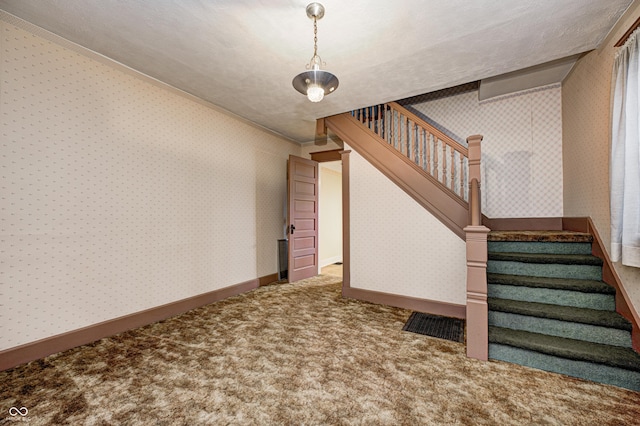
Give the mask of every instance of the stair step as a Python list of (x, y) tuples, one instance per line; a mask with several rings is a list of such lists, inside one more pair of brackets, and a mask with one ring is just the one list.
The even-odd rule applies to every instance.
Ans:
[(597, 293), (602, 294), (615, 295), (615, 289), (602, 281), (594, 280), (588, 280), (564, 278), (542, 277), (526, 276), (506, 274), (488, 273), (487, 278), (488, 283), (505, 285), (552, 289), (572, 291), (588, 293)]
[(620, 329), (575, 322), (570, 322), (561, 320), (522, 315), (497, 311), (488, 311), (488, 321), (489, 325), (530, 332), (596, 343), (622, 347), (632, 347), (631, 338), (631, 332)]
[(562, 321), (594, 325), (604, 327), (614, 328), (631, 332), (632, 324), (616, 312), (547, 304), (531, 302), (503, 299), (489, 298), (488, 301), (489, 310), (541, 318), (555, 319)]
[(594, 381), (618, 386), (633, 390), (640, 391), (640, 355), (631, 349), (598, 344), (499, 327), (489, 326), (489, 358), (495, 359)]
[(640, 355), (631, 349), (558, 337), (499, 327), (489, 326), (489, 342), (512, 346), (570, 359), (578, 360), (607, 365), (633, 371), (640, 372)]
[(607, 294), (589, 293), (543, 288), (536, 288), (495, 284), (489, 283), (487, 287), (488, 291), (488, 297), (493, 298), (546, 304), (562, 306), (569, 306), (579, 308), (586, 308), (607, 311), (615, 311), (615, 296)]
[(487, 272), (492, 273), (527, 276), (594, 280), (598, 281), (602, 279), (602, 260), (597, 257), (589, 255), (565, 254), (498, 253), (489, 251), (488, 255)]
[(487, 273), (488, 297), (506, 299), (586, 308), (604, 310), (615, 311), (615, 289), (602, 281), (536, 277)]
[(579, 254), (588, 255), (592, 253), (592, 243), (560, 242), (536, 242), (508, 241), (488, 241), (488, 251), (493, 252), (535, 253)]
[(581, 265), (598, 266), (602, 266), (603, 262), (600, 258), (591, 255), (569, 254), (526, 253), (516, 253), (488, 252), (488, 260), (505, 261), (526, 263), (545, 264)]
[(584, 243), (593, 243), (593, 236), (588, 233), (569, 231), (553, 231), (549, 230), (547, 231), (490, 231), (487, 237), (488, 241), (513, 241), (528, 242), (561, 242)]

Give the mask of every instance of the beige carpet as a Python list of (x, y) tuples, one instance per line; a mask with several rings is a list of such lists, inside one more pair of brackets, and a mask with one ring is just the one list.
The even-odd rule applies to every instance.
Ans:
[[(32, 424), (195, 425), (371, 425), (488, 424), (627, 425), (640, 424), (640, 393), (499, 362), (481, 362), (465, 358), (465, 345), (401, 331), (410, 311), (341, 299), (339, 277), (325, 275), (292, 284), (275, 284), (201, 308), (169, 320), (109, 338), (0, 373), (0, 424), (12, 424), (20, 418)], [(10, 407), (27, 407), (26, 417), (9, 415)]]

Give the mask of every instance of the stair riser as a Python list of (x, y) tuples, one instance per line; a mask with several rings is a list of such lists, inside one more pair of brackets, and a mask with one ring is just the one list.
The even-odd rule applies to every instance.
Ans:
[(586, 324), (543, 318), (534, 317), (510, 313), (494, 311), (489, 311), (489, 325), (567, 338), (622, 347), (631, 347), (631, 335), (629, 331), (622, 330)]
[(530, 242), (490, 241), (488, 244), (488, 252), (495, 252), (529, 253), (562, 254), (591, 254), (592, 248), (590, 243), (573, 243), (551, 242)]
[(563, 278), (568, 278), (594, 280), (602, 280), (602, 270), (601, 266), (585, 265), (544, 264), (490, 260), (487, 262), (487, 272), (493, 273), (540, 277)]
[(576, 361), (504, 345), (491, 343), (489, 346), (489, 358), (513, 363), (552, 372), (563, 374), (588, 380), (612, 385), (636, 391), (640, 391), (640, 373), (619, 368), (595, 364), (582, 361)]
[(592, 293), (585, 293), (576, 291), (541, 288), (495, 284), (488, 284), (488, 296), (495, 298), (534, 302), (558, 305), (604, 310), (615, 311), (615, 295)]

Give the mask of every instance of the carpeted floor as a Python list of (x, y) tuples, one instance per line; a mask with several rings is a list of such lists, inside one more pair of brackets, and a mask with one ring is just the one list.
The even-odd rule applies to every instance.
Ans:
[[(465, 345), (400, 330), (412, 312), (340, 298), (340, 277), (325, 275), (292, 284), (273, 284), (243, 295), (201, 308), (169, 320), (109, 338), (0, 373), (0, 425), (26, 419), (30, 424), (104, 424), (327, 425), (404, 425), (483, 424), (640, 425), (640, 393), (499, 362), (481, 362), (465, 358)], [(26, 417), (9, 415), (10, 407), (27, 407)]]

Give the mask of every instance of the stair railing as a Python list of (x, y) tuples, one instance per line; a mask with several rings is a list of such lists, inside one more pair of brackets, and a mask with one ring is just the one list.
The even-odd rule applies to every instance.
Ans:
[(468, 189), (466, 184), (469, 180), (468, 168), (469, 164), (468, 148), (457, 142), (410, 111), (395, 102), (389, 102), (352, 111), (351, 115), (398, 151), (407, 157), (419, 167), (443, 185), (448, 190), (464, 201), (468, 201)]

